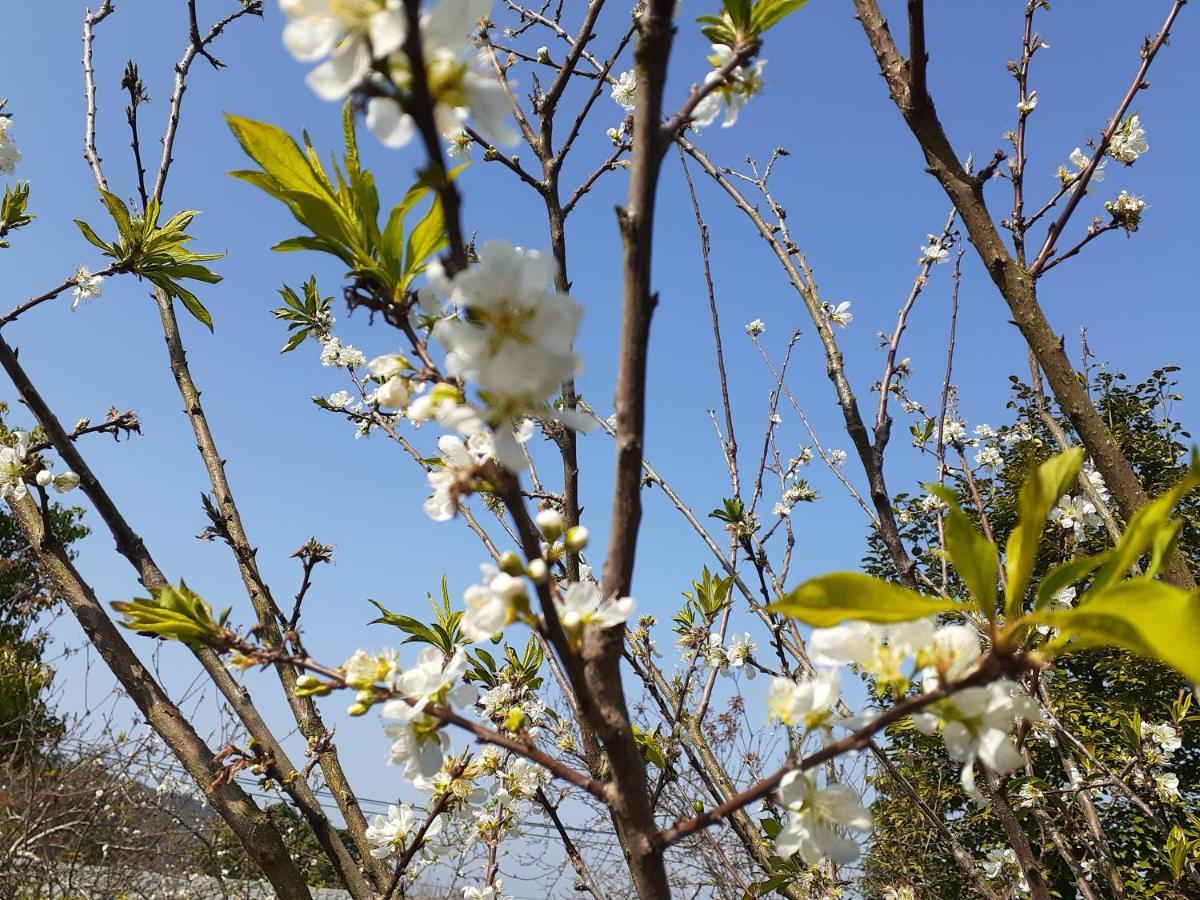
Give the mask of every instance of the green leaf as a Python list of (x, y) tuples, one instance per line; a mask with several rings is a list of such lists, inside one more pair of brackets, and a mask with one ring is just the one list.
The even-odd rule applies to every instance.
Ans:
[(998, 563), (996, 545), (979, 533), (958, 504), (958, 498), (954, 491), (939, 485), (927, 485), (928, 489), (947, 503), (949, 508), (944, 518), (944, 528), (947, 553), (956, 570), (981, 612), (990, 619), (994, 619), (997, 589)]
[(402, 279), (405, 286), (424, 270), (427, 259), (447, 244), (447, 239), (443, 212), (440, 202), (435, 201), (425, 215), (409, 235), (405, 250), (405, 260)]
[[(1162, 558), (1175, 535), (1176, 526), (1169, 523), (1170, 515), (1185, 494), (1200, 484), (1200, 463), (1194, 453), (1191, 465), (1182, 479), (1170, 489), (1152, 501), (1139, 508), (1130, 519), (1119, 542), (1110, 555), (1108, 560), (1098, 573), (1089, 592), (1102, 590), (1121, 580), (1140, 557), (1157, 544), (1159, 548), (1158, 556)], [(1172, 529), (1168, 534), (1162, 535), (1166, 529)]]
[[(319, 195), (325, 193), (324, 184), (315, 176), (308, 160), (295, 141), (283, 130), (267, 123), (226, 114), (226, 122), (243, 149), (278, 186), (278, 190), (306, 193)], [(243, 173), (231, 173), (241, 177)]]
[(1030, 615), (1033, 621), (1060, 629), (1061, 635), (1047, 649), (1060, 652), (1099, 646), (1117, 647), (1160, 662), (1178, 671), (1193, 684), (1200, 683), (1200, 591), (1187, 592), (1148, 577), (1140, 577), (1100, 591), (1089, 590), (1087, 602), (1071, 609), (1055, 610), (1044, 608)]
[(752, 11), (750, 24), (752, 32), (756, 35), (760, 35), (789, 15), (806, 5), (807, 0), (760, 0), (755, 5)]
[(81, 220), (74, 220), (86, 240), (109, 255), (116, 256), (113, 246), (103, 241), (87, 223)]
[(1049, 459), (1028, 475), (1022, 487), (1019, 505), (1019, 523), (1010, 535), (1006, 547), (1006, 613), (1010, 620), (1019, 617), (1022, 603), (1035, 562), (1044, 525), (1051, 510), (1060, 497), (1066, 492), (1078, 473), (1083, 460), (1083, 449), (1074, 448)]
[(101, 190), (100, 194), (104, 203), (115, 223), (121, 237), (127, 240), (133, 240), (134, 234), (130, 213), (124, 202), (108, 191)]
[(153, 589), (151, 598), (136, 598), (129, 602), (117, 601), (111, 604), (113, 608), (124, 615), (123, 626), (143, 634), (180, 641), (194, 648), (211, 644), (221, 635), (221, 627), (214, 621), (211, 608), (199, 595), (192, 591), (181, 581), (178, 588), (168, 585)]
[(1076, 584), (1084, 578), (1107, 558), (1107, 553), (1098, 555), (1078, 557), (1057, 565), (1046, 574), (1038, 588), (1035, 600), (1035, 608), (1042, 608), (1058, 593), (1065, 588)]
[(898, 585), (855, 572), (840, 572), (811, 579), (786, 594), (768, 608), (816, 627), (830, 627), (852, 619), (875, 623), (890, 623), (911, 621), (962, 607), (956, 601), (927, 597)]

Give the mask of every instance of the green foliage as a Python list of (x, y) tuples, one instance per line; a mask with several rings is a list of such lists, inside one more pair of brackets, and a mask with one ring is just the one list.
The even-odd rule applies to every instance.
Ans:
[[(1200, 818), (1192, 812), (1200, 801), (1200, 719), (1190, 712), (1188, 683), (1171, 669), (1116, 647), (1086, 647), (1077, 639), (1072, 653), (1060, 653), (1041, 678), (1057, 720), (1113, 773), (1135, 764), (1133, 784), (1152, 809), (1149, 813), (1115, 790), (1090, 792), (1130, 900), (1159, 900), (1192, 896), (1194, 886), (1181, 876), (1183, 860), (1200, 860)], [(1175, 367), (1163, 367), (1137, 383), (1115, 372), (1094, 373), (1090, 389), (1098, 408), (1149, 495), (1168, 506), (1188, 477), (1188, 434), (1171, 416), (1172, 404), (1181, 399), (1171, 378)], [(930, 827), (913, 812), (911, 799), (885, 771), (871, 775), (875, 828), (864, 862), (864, 894), (879, 897), (888, 885), (911, 885), (919, 897), (962, 897), (975, 895), (944, 841), (930, 840)], [(889, 760), (976, 859), (1008, 843), (992, 810), (971, 804), (957, 786), (958, 764), (948, 759), (937, 736), (922, 735), (906, 721), (885, 732)], [(997, 444), (1004, 463), (995, 473), (978, 472), (975, 477), (997, 543), (1004, 547), (1018, 524), (1022, 487), (1028, 473), (1050, 458), (1057, 441), (1047, 427), (1029, 387), (1012, 378), (1014, 423), (1027, 437)], [(1079, 585), (1075, 609), (1086, 611), (1101, 594), (1081, 600), (1097, 587), (1090, 575), (1115, 556), (1106, 533), (1097, 528), (1078, 540), (1057, 526), (1041, 533), (1022, 609), (1041, 611), (1064, 586)], [(1036, 773), (1053, 792), (1044, 795), (1044, 811), (1062, 827), (1077, 859), (1088, 858), (1088, 840), (1073, 793), (1059, 791), (1068, 778), (1050, 731), (1036, 726), (1024, 740)], [(1147, 766), (1140, 726), (1172, 721), (1181, 731), (1183, 746), (1173, 757), (1169, 770), (1178, 777), (1182, 801), (1157, 798), (1150, 783), (1136, 774)], [(1008, 780), (1005, 789), (1040, 853), (1053, 896), (1075, 896), (1075, 882), (1051, 843), (1036, 840), (1044, 832), (1017, 795), (1026, 778)], [(902, 537), (926, 578), (941, 581), (936, 517), (916, 515), (901, 519)], [(1195, 572), (1200, 572), (1200, 491), (1180, 494), (1173, 513), (1185, 527), (1168, 526), (1178, 548)], [(872, 534), (866, 571), (893, 580), (898, 577), (883, 542)], [(950, 569), (948, 591), (963, 596), (969, 590), (957, 570)], [(1143, 572), (1152, 568), (1154, 544), (1140, 543)], [(1118, 585), (1131, 584), (1123, 561), (1113, 566)], [(1116, 645), (1119, 628), (1110, 623), (1104, 640)], [(1151, 619), (1151, 608), (1131, 606), (1128, 611)], [(1105, 777), (1084, 761), (1084, 777)], [(1057, 424), (1071, 434), (1070, 422), (1056, 413)], [(977, 512), (968, 505), (963, 514), (975, 522)]]
[(226, 121), (244, 151), (261, 168), (230, 173), (281, 201), (308, 233), (275, 244), (276, 251), (312, 250), (334, 255), (348, 267), (347, 278), (378, 295), (383, 303), (403, 303), (414, 279), (424, 271), (431, 258), (446, 245), (444, 216), (436, 196), (411, 230), (405, 220), (431, 192), (428, 183), (420, 181), (408, 190), (401, 202), (390, 211), (382, 228), (379, 221), (380, 203), (373, 175), (360, 165), (352, 108), (348, 102), (343, 111), (345, 153), (341, 164), (331, 159), (332, 179), (305, 133), (302, 147), (283, 130), (266, 123), (227, 114)]
[(13, 185), (6, 185), (3, 198), (0, 202), (0, 249), (7, 249), (11, 244), (3, 239), (10, 231), (23, 227), (31, 223), (35, 217), (27, 212), (27, 207), (30, 187), (28, 182), (20, 181)]
[(520, 655), (511, 645), (503, 645), (503, 656), (499, 663), (493, 654), (482, 647), (473, 650), (467, 675), (471, 680), (491, 689), (506, 681), (517, 688), (523, 687), (535, 692), (545, 681), (538, 672), (545, 658), (540, 643), (531, 635)]
[(280, 290), (285, 306), (271, 310), (276, 319), (286, 322), (290, 335), (280, 353), (285, 353), (294, 350), (309, 336), (319, 337), (328, 330), (332, 318), (330, 310), (333, 297), (321, 298), (314, 276), (302, 285), (303, 298), (293, 289), (285, 284)]
[(1022, 485), (1020, 496), (1019, 520), (1006, 545), (1005, 563), (1006, 579), (1006, 612), (1011, 619), (1018, 614), (1035, 562), (1046, 520), (1055, 504), (1075, 480), (1083, 461), (1083, 451), (1077, 447), (1053, 458), (1035, 469)]
[(722, 12), (718, 15), (707, 15), (698, 18), (702, 34), (714, 44), (728, 46), (732, 48), (758, 44), (762, 34), (791, 14), (806, 5), (806, 0), (724, 0)]
[(381, 613), (380, 617), (372, 620), (370, 624), (386, 624), (397, 628), (408, 636), (401, 643), (423, 643), (436, 647), (447, 656), (451, 655), (456, 647), (470, 642), (459, 628), (463, 612), (452, 608), (446, 578), (443, 577), (441, 587), (441, 602), (435, 601), (432, 594), (426, 595), (436, 620), (429, 626), (410, 616), (391, 612), (374, 599), (369, 600)]
[[(0, 759), (17, 757), (24, 758), (37, 753), (62, 730), (62, 723), (49, 706), (47, 693), (53, 682), (54, 670), (42, 659), (47, 636), (38, 626), (39, 620), (59, 604), (59, 597), (48, 575), (42, 571), (35, 550), (14, 518), (6, 512), (0, 512)], [(52, 504), (48, 511), (51, 530), (57, 540), (74, 556), (71, 546), (89, 532), (80, 522), (82, 510)]]
[(116, 601), (111, 603), (113, 608), (124, 615), (123, 626), (144, 635), (180, 641), (193, 648), (214, 644), (219, 642), (229, 610), (225, 610), (218, 620), (214, 619), (212, 608), (182, 581), (178, 588), (168, 585), (151, 589), (151, 598), (136, 598), (131, 601)]
[(102, 190), (101, 197), (117, 228), (119, 238), (111, 243), (104, 241), (91, 226), (81, 220), (75, 220), (83, 236), (106, 256), (115, 260), (114, 270), (133, 273), (148, 280), (172, 298), (180, 300), (188, 311), (212, 331), (213, 325), (210, 314), (191, 291), (181, 285), (181, 281), (189, 279), (212, 285), (222, 278), (200, 263), (222, 258), (223, 254), (197, 254), (185, 247), (193, 239), (185, 231), (198, 213), (190, 210), (178, 213), (159, 226), (160, 208), (157, 200), (151, 199), (142, 217), (133, 216), (121, 198)]

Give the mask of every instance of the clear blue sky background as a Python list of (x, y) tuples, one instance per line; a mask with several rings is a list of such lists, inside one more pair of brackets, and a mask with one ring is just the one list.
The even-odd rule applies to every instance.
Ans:
[[(213, 49), (230, 67), (217, 74), (199, 59), (192, 69), (166, 207), (202, 209), (194, 228), (198, 250), (224, 250), (223, 283), (201, 293), (216, 321), (216, 335), (185, 321), (190, 358), (261, 564), (281, 599), (295, 591), (298, 571), (288, 555), (311, 535), (337, 546), (337, 566), (322, 571), (307, 606), (308, 644), (323, 658), (339, 661), (357, 647), (392, 643), (392, 634), (366, 627), (370, 598), (417, 615), (445, 572), (456, 600), (485, 554), (461, 524), (431, 524), (420, 512), (425, 482), (411, 462), (380, 436), (364, 441), (307, 399), (345, 386), (336, 372), (319, 367), (315, 343), (281, 357), (282, 330), (269, 314), (281, 282), (296, 284), (315, 271), (326, 294), (339, 294), (340, 269), (310, 255), (271, 254), (269, 245), (298, 231), (282, 207), (224, 173), (247, 164), (221, 120), (223, 110), (271, 121), (295, 133), (306, 127), (325, 151), (336, 146), (339, 109), (316, 100), (280, 43), (281, 15), (271, 2), (264, 21), (240, 21)], [(875, 332), (890, 328), (915, 275), (918, 247), (944, 221), (948, 205), (893, 107), (847, 0), (816, 0), (772, 34), (765, 45), (767, 87), (733, 130), (709, 129), (701, 141), (715, 161), (736, 167), (783, 144), (792, 154), (778, 165), (773, 185), (827, 300), (853, 300), (854, 324), (839, 336), (864, 409), (883, 367)], [(67, 296), (36, 310), (5, 333), (62, 419), (101, 418), (112, 404), (141, 413), (145, 435), (126, 444), (92, 439), (84, 451), (170, 577), (183, 579), (245, 623), (251, 616), (228, 551), (193, 539), (205, 524), (198, 500), (206, 479), (167, 366), (158, 323), (145, 283), (109, 280), (102, 299), (71, 314)], [(1150, 202), (1143, 230), (1131, 240), (1108, 234), (1089, 254), (1047, 275), (1041, 290), (1045, 309), (1076, 359), (1078, 328), (1086, 324), (1094, 352), (1136, 378), (1161, 363), (1180, 363), (1185, 394), (1200, 386), (1192, 364), (1199, 317), (1194, 272), (1200, 131), (1198, 12), (1188, 8), (1137, 102), (1152, 150), (1130, 171), (1110, 163), (1107, 178), (1071, 225), (1077, 236), (1104, 200), (1126, 187)], [(80, 3), (26, 4), (0, 59), (0, 96), (8, 96), (38, 219), (1, 257), (6, 308), (65, 279), (80, 263), (103, 264), (70, 221), (81, 217), (109, 232), (81, 152), (84, 106), (79, 59)], [(724, 464), (705, 409), (719, 403), (697, 236), (676, 158), (670, 155), (662, 179), (654, 287), (662, 294), (653, 331), (647, 457), (701, 514), (728, 493)], [(755, 317), (767, 322), (766, 344), (777, 357), (793, 329), (803, 329), (789, 380), (827, 446), (849, 448), (810, 324), (778, 266), (742, 216), (700, 175), (697, 182), (714, 241), (713, 261), (744, 463), (751, 472), (765, 418), (769, 379), (741, 327)], [(1099, 131), (1132, 77), (1142, 36), (1156, 31), (1170, 3), (1063, 0), (1039, 21), (1051, 49), (1037, 56), (1032, 82), (1041, 101), (1032, 119), (1028, 189), (1033, 204), (1052, 194), (1055, 168)], [(1015, 85), (1003, 62), (1018, 53), (1023, 3), (931, 1), (929, 7), (930, 83), (958, 153), (986, 160), (1015, 122)], [(185, 44), (185, 3), (126, 0), (98, 30), (99, 145), (113, 190), (126, 197), (136, 194), (118, 83), (126, 58), (137, 60), (154, 101), (143, 112), (145, 154), (155, 163), (173, 66)], [(607, 175), (569, 223), (570, 276), (587, 311), (579, 344), (588, 364), (580, 391), (601, 410), (610, 410), (619, 306), (618, 239), (612, 207), (623, 197), (625, 174)], [(968, 252), (964, 273), (955, 379), (969, 423), (1003, 421), (1008, 374), (1027, 375), (1023, 346), (988, 278)], [(692, 532), (655, 491), (648, 491), (635, 594), (642, 608), (668, 622), (679, 593), (708, 559)], [(827, 471), (812, 470), (824, 500), (797, 511), (794, 578), (857, 564), (864, 546), (865, 521)], [(546, 248), (541, 203), (499, 166), (476, 162), (462, 178), (468, 231)], [(933, 409), (943, 366), (950, 268), (942, 265), (918, 305), (902, 353), (914, 357), (914, 393)], [(374, 718), (344, 722), (339, 701), (326, 703), (365, 796), (394, 797), (401, 779), (381, 764), (385, 743)], [(79, 566), (105, 600), (134, 596), (139, 586), (96, 517), (88, 515), (95, 532), (81, 547)], [(595, 433), (581, 441), (585, 519), (597, 537), (606, 534), (612, 445)], [(718, 4), (686, 0), (667, 93), (675, 105), (705, 70), (705, 45), (690, 21)], [(364, 135), (365, 154), (387, 200), (397, 201), (420, 159), (415, 149), (388, 153)], [(597, 105), (564, 183), (578, 181), (609, 148), (603, 132), (621, 119), (607, 95)], [(901, 415), (888, 469), (892, 491), (911, 490), (929, 474), (909, 447)], [(371, 356), (397, 347), (396, 334), (346, 315), (338, 301), (339, 332)], [(161, 656), (168, 682), (182, 686), (193, 672), (185, 652), (171, 646)], [(808, 442), (799, 421), (784, 408), (784, 447)], [(624, 23), (622, 2), (603, 15), (601, 47)], [(201, 19), (211, 22), (234, 4), (201, 0)], [(1006, 184), (988, 189), (994, 211), (1010, 207)], [(884, 4), (899, 27), (904, 4)], [(846, 472), (862, 481), (853, 456)]]

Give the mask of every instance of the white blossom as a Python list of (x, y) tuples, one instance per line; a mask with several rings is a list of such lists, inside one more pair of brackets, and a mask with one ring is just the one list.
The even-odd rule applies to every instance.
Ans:
[(344, 408), (352, 402), (352, 396), (346, 391), (340, 390), (331, 394), (326, 401), (329, 406), (334, 409), (339, 410)]
[(745, 326), (745, 332), (752, 337), (756, 337), (764, 333), (767, 328), (761, 319), (754, 319)]
[[(471, 33), (491, 9), (491, 0), (441, 0), (421, 16), (422, 51), (426, 67), (426, 78), (434, 104), (434, 125), (442, 136), (457, 134), (468, 119), (485, 139), (506, 146), (516, 143), (517, 135), (509, 121), (511, 108), (502, 86), (492, 73), (484, 68), (482, 57), (471, 48)], [(408, 143), (415, 132), (415, 123), (400, 101), (390, 96), (374, 96), (367, 103), (366, 125), (387, 147), (401, 147)], [(411, 64), (404, 52), (395, 52), (388, 58), (387, 65), (392, 81), (403, 90), (411, 85)]]
[(859, 848), (854, 840), (842, 834), (840, 828), (867, 833), (873, 826), (871, 814), (862, 805), (859, 795), (849, 785), (835, 784), (818, 787), (813, 777), (806, 773), (792, 771), (784, 776), (778, 791), (778, 801), (789, 810), (789, 820), (776, 838), (776, 851), (785, 858), (798, 854), (809, 865), (819, 865), (824, 857), (838, 865), (847, 865), (859, 857)]
[[(767, 60), (758, 59), (751, 67), (737, 66), (732, 69), (725, 79), (697, 104), (692, 114), (691, 124), (694, 129), (699, 130), (712, 124), (724, 105), (726, 114), (721, 127), (728, 128), (736, 124), (742, 108), (750, 98), (761, 92), (764, 85), (762, 74)], [(720, 70), (729, 64), (733, 57), (733, 49), (726, 45), (712, 45), (713, 53), (708, 58), (714, 69), (706, 75), (705, 86), (711, 85), (720, 79)]]
[(810, 678), (800, 681), (780, 676), (773, 677), (767, 698), (768, 720), (777, 719), (785, 725), (803, 727), (807, 729), (823, 725), (829, 718), (840, 696), (840, 680), (837, 668), (821, 668)]
[(740, 636), (732, 637), (729, 646), (724, 650), (727, 663), (729, 669), (745, 669), (747, 678), (753, 679), (755, 675), (755, 669), (751, 666), (747, 666), (747, 662), (757, 649), (757, 644), (752, 639), (750, 633), (744, 633)]
[(464, 634), (475, 642), (489, 639), (515, 620), (518, 610), (518, 603), (523, 600), (527, 602), (525, 586), (521, 579), (500, 571), (490, 565), (481, 566), (483, 578), (482, 583), (471, 585), (464, 594), (465, 612), (460, 624)]
[(1165, 802), (1169, 802), (1181, 799), (1181, 795), (1178, 776), (1174, 773), (1157, 773), (1153, 776), (1154, 790), (1159, 799)]
[(1085, 497), (1067, 494), (1060, 499), (1050, 514), (1050, 519), (1060, 525), (1064, 530), (1072, 531), (1077, 540), (1082, 540), (1088, 530), (1100, 526), (1102, 522), (1093, 503)]
[[(960, 782), (967, 793), (978, 799), (980, 795), (975, 785), (974, 765), (978, 763), (1001, 775), (1021, 765), (1022, 757), (1014, 745), (1011, 734), (1017, 719), (1034, 719), (1040, 714), (1033, 698), (1020, 693), (1018, 685), (1001, 678), (984, 686), (965, 688), (913, 715), (913, 722), (920, 731), (927, 734), (941, 733), (948, 755), (954, 760), (963, 764)], [(936, 679), (930, 679), (925, 687), (936, 684)]]
[(628, 596), (603, 602), (598, 586), (592, 582), (576, 582), (570, 584), (557, 600), (557, 611), (562, 627), (573, 641), (578, 641), (585, 626), (594, 625), (600, 628), (609, 628), (623, 624), (632, 615), (635, 605), (633, 599)]
[(463, 888), (463, 900), (513, 900), (512, 896), (503, 894), (503, 880), (497, 876), (492, 884), (477, 888), (468, 886)]
[(827, 318), (831, 323), (843, 328), (847, 327), (853, 320), (853, 314), (849, 312), (851, 305), (851, 301), (843, 301), (835, 307), (828, 303), (824, 304), (823, 309)]
[(456, 514), (460, 498), (471, 491), (475, 475), (479, 467), (491, 457), (493, 448), (490, 436), (484, 432), (478, 432), (466, 441), (455, 435), (443, 435), (437, 441), (441, 457), (440, 465), (432, 467), (426, 477), (432, 492), (423, 505), (426, 514), (435, 521), (447, 521)]
[(101, 296), (103, 289), (104, 276), (92, 274), (86, 266), (80, 266), (77, 270), (74, 277), (75, 286), (72, 291), (73, 295), (72, 310), (76, 309), (80, 302), (88, 301)]
[(929, 235), (928, 243), (921, 248), (921, 255), (917, 262), (926, 262), (935, 264), (948, 262), (949, 256), (949, 249), (943, 245), (940, 239), (934, 235)]
[(556, 418), (574, 428), (591, 424), (581, 415), (548, 409), (545, 398), (557, 392), (562, 382), (579, 375), (583, 364), (572, 348), (583, 308), (569, 296), (551, 289), (555, 268), (553, 259), (535, 251), (525, 251), (500, 241), (484, 244), (478, 262), (448, 279), (438, 263), (431, 264), (428, 275), (436, 290), (469, 314), (469, 319), (452, 316), (437, 320), (432, 334), (447, 349), (446, 366), (448, 372), (476, 385), (487, 405), (487, 418), (495, 429), (496, 454), (502, 464), (515, 471), (527, 465), (509, 425), (530, 415)]
[(402, 0), (280, 0), (280, 7), (288, 18), (282, 41), (295, 58), (306, 63), (329, 57), (309, 73), (306, 79), (311, 87), (323, 100), (342, 99), (361, 82), (370, 70), (372, 62), (384, 58), (402, 45), (407, 33), (407, 23)]
[(1026, 116), (1036, 108), (1038, 101), (1037, 91), (1036, 90), (1029, 93), (1026, 99), (1017, 103), (1017, 111)]
[(632, 112), (636, 109), (635, 100), (637, 81), (635, 71), (631, 69), (622, 73), (613, 84), (610, 97), (627, 112)]
[(25, 479), (25, 474), (27, 466), (28, 436), (25, 432), (14, 431), (10, 433), (14, 441), (13, 445), (0, 447), (0, 500), (23, 500), (27, 495), (28, 491)]
[(10, 132), (12, 128), (12, 121), (11, 117), (0, 115), (0, 174), (10, 175), (14, 174), (16, 163), (20, 161), (22, 156), (12, 139)]
[(1106, 150), (1107, 154), (1119, 162), (1129, 166), (1150, 149), (1144, 131), (1141, 126), (1139, 116), (1135, 114), (1127, 119), (1115, 132)]

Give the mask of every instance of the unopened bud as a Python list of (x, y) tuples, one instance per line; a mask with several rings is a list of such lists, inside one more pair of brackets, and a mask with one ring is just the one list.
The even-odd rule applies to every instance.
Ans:
[(548, 47), (542, 46), (537, 49), (536, 58), (541, 62), (549, 62), (549, 52)]
[(371, 705), (375, 699), (375, 692), (372, 690), (361, 690), (356, 693), (355, 698), (357, 704)]
[(507, 731), (514, 732), (519, 732), (526, 720), (526, 716), (523, 710), (518, 707), (513, 707), (508, 712), (506, 716), (504, 726)]
[(576, 553), (586, 547), (590, 536), (588, 529), (584, 526), (576, 526), (567, 531), (565, 537), (565, 545), (568, 551)]
[(357, 717), (365, 714), (369, 711), (369, 707), (367, 705), (360, 703), (355, 703), (348, 707), (347, 711), (349, 715)]
[(695, 813), (700, 814), (702, 813), (704, 808), (702, 802), (699, 800), (694, 800), (692, 806)]
[(525, 570), (527, 575), (536, 583), (540, 584), (545, 582), (548, 576), (548, 568), (546, 562), (542, 559), (535, 559), (529, 563)]
[(320, 685), (320, 681), (314, 676), (310, 674), (305, 674), (298, 677), (296, 683), (297, 688), (303, 690), (311, 690), (316, 688)]
[(36, 476), (36, 482), (39, 487), (48, 487), (53, 481), (54, 477), (50, 471), (46, 469), (41, 469)]
[(501, 555), (498, 561), (499, 569), (503, 572), (511, 576), (521, 576), (523, 569), (520, 557), (514, 551), (507, 551)]
[(545, 536), (552, 542), (562, 534), (564, 527), (563, 519), (560, 513), (552, 509), (545, 509), (538, 512), (535, 518), (536, 524)]

